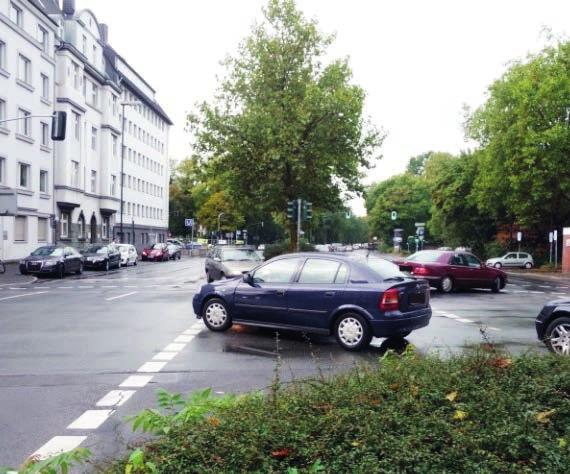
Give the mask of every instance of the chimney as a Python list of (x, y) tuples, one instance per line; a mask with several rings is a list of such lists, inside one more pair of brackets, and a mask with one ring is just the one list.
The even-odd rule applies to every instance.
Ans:
[(62, 7), (63, 13), (67, 16), (73, 16), (75, 12), (75, 0), (63, 0), (63, 9)]
[(104, 44), (108, 44), (108, 25), (101, 23), (99, 25), (99, 29), (101, 40), (103, 43)]

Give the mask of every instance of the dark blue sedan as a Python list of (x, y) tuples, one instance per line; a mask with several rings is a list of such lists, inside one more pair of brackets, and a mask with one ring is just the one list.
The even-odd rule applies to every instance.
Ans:
[(200, 292), (193, 297), (193, 308), (198, 318), (203, 318), (205, 324), (211, 331), (226, 331), (233, 323), (333, 335), (344, 349), (355, 351), (367, 347), (373, 337), (405, 337), (412, 331), (428, 325), (431, 317), (429, 285), (426, 281), (413, 279), (400, 272), (397, 266), (387, 261), (378, 259), (369, 264), (341, 256), (310, 254), (290, 254), (273, 258), (242, 277), (218, 281), (202, 286)]

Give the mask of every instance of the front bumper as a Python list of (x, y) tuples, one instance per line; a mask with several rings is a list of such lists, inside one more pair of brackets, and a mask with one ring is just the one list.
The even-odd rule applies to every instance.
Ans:
[(194, 312), (197, 318), (200, 319), (201, 317), (201, 313), (202, 299), (201, 295), (198, 293), (194, 295), (192, 302)]
[(105, 261), (98, 262), (84, 261), (83, 266), (86, 269), (101, 269), (105, 268)]
[(372, 331), (374, 336), (383, 338), (392, 337), (428, 326), (432, 315), (432, 311), (431, 308), (427, 308), (404, 314), (391, 316), (386, 316), (381, 319), (375, 319), (370, 321)]

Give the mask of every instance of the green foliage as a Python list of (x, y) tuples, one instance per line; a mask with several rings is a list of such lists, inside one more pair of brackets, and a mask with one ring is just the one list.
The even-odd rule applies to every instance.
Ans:
[[(77, 448), (71, 451), (62, 453), (56, 456), (41, 461), (29, 460), (16, 471), (20, 474), (67, 474), (74, 471), (85, 463), (91, 455), (90, 450), (85, 448)], [(5, 474), (15, 470), (11, 468), (4, 468), (0, 467), (0, 474)]]
[(136, 449), (136, 450), (132, 452), (129, 458), (125, 467), (125, 474), (129, 474), (144, 473), (153, 474), (158, 473), (157, 467), (154, 463), (145, 461), (144, 451), (140, 449)]
[[(284, 241), (266, 245), (264, 252), (264, 257), (266, 261), (272, 258), (280, 255), (285, 254), (290, 252), (289, 243), (285, 241)], [(310, 244), (304, 240), (301, 240), (300, 245), (300, 251), (305, 252), (310, 252), (315, 250), (314, 246)]]
[(429, 160), (433, 154), (433, 152), (429, 152), (423, 153), (417, 156), (410, 159), (407, 167), (406, 172), (417, 176), (420, 176), (424, 174), (426, 165)]
[[(271, 397), (256, 395), (242, 397), (222, 407), (212, 409), (208, 417), (177, 426), (144, 449), (144, 462), (153, 462), (160, 473), (201, 472), (215, 473), (238, 472), (282, 472), (297, 473), (320, 472), (439, 472), (566, 473), (570, 460), (570, 358), (533, 354), (512, 358), (499, 352), (478, 350), (462, 355), (442, 358), (435, 356), (420, 356), (407, 349), (401, 357), (389, 351), (376, 365), (359, 366), (347, 373), (293, 384), (273, 392)], [(124, 463), (115, 466), (115, 473), (124, 472)]]
[[(377, 184), (367, 195), (367, 205), (369, 209), (368, 221), (371, 234), (386, 242), (392, 242), (393, 228), (403, 228), (405, 236), (414, 235), (416, 231), (415, 222), (427, 222), (430, 216), (430, 210), (431, 204), (428, 186), (425, 177), (406, 173), (406, 174), (394, 176)], [(391, 211), (397, 211), (399, 218), (395, 221), (391, 221)]]
[(346, 243), (360, 243), (368, 241), (368, 227), (367, 218), (351, 215), (347, 218), (347, 210), (342, 210), (338, 212), (322, 212), (315, 215), (311, 227), (311, 240), (317, 243), (322, 244), (335, 242)]
[(198, 211), (197, 215), (199, 223), (212, 231), (217, 231), (218, 227), (218, 216), (223, 213), (219, 220), (221, 232), (231, 232), (241, 228), (245, 221), (243, 215), (239, 210), (238, 204), (224, 191), (218, 191), (211, 195)]
[[(254, 26), (250, 36), (241, 44), (238, 54), (226, 61), (227, 75), (221, 83), (217, 97), (212, 103), (203, 103), (196, 112), (188, 116), (188, 123), (195, 137), (197, 151), (224, 183), (229, 195), (244, 209), (256, 209), (262, 214), (277, 213), (285, 215), (287, 201), (301, 197), (312, 202), (315, 209), (338, 209), (341, 193), (361, 192), (362, 168), (368, 167), (383, 139), (382, 135), (363, 119), (364, 91), (352, 83), (352, 73), (346, 61), (339, 60), (324, 64), (325, 53), (333, 38), (320, 33), (315, 22), (305, 19), (292, 0), (269, 0), (262, 23)], [(291, 249), (296, 238), (292, 223), (290, 227)]]

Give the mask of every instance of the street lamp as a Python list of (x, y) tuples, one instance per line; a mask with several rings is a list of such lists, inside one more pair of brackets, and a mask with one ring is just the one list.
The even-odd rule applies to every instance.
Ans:
[(218, 214), (218, 242), (219, 244), (220, 230), (220, 220), (221, 216), (225, 214), (226, 213), (222, 212)]
[(125, 115), (125, 107), (132, 106), (137, 106), (142, 103), (138, 101), (132, 101), (130, 102), (121, 102), (122, 112), (121, 137), (122, 141), (121, 146), (121, 176), (120, 181), (121, 185), (120, 194), (120, 242), (124, 244), (123, 221), (124, 199), (124, 161), (125, 147), (124, 143), (125, 127), (126, 120)]

